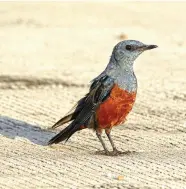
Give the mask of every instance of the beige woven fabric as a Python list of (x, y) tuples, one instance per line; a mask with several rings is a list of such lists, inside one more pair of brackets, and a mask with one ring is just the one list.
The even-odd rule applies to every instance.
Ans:
[[(186, 189), (186, 60), (186, 34), (185, 15), (186, 3), (123, 3), (119, 2), (87, 3), (1, 3), (0, 3), (0, 152), (0, 189), (13, 189), (68, 188), (72, 189), (79, 188), (96, 188), (121, 189), (125, 188), (136, 189), (158, 188), (165, 189)], [(94, 154), (98, 150), (103, 150), (93, 131), (85, 130), (74, 135), (66, 145), (60, 144), (49, 147), (44, 145), (57, 131), (45, 130), (61, 117), (68, 112), (75, 102), (87, 92), (89, 82), (103, 70), (107, 63), (113, 47), (125, 35), (131, 39), (136, 39), (146, 43), (158, 44), (159, 48), (145, 53), (136, 61), (135, 68), (139, 86), (136, 104), (125, 125), (113, 129), (113, 137), (118, 149), (134, 151), (134, 153), (118, 157), (110, 157)]]

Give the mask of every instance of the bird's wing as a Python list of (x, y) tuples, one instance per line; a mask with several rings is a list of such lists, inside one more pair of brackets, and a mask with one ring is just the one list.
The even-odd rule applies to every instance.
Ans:
[(84, 102), (85, 98), (85, 97), (80, 100), (78, 102), (66, 115), (67, 116), (65, 116), (55, 123), (51, 128), (56, 128), (63, 125), (64, 124), (73, 120), (74, 120), (80, 111), (81, 110), (80, 105), (81, 104)]
[(90, 89), (89, 93), (86, 96), (84, 101), (78, 105), (80, 110), (77, 116), (74, 120), (75, 123), (80, 126), (82, 125), (86, 126), (89, 122), (91, 117), (93, 116), (96, 111), (96, 110), (101, 103), (106, 100), (110, 93), (114, 85), (114, 79), (113, 79), (106, 75), (98, 79), (100, 80), (94, 80), (94, 81), (91, 86)]
[(99, 78), (94, 80), (90, 88), (90, 90), (88, 94), (84, 97), (78, 101), (77, 105), (75, 106), (75, 110), (71, 113), (68, 114), (52, 126), (52, 128), (55, 128), (60, 126), (70, 121), (74, 120), (75, 123), (78, 123), (78, 125), (87, 125), (91, 117), (96, 110), (99, 104), (103, 102), (109, 95), (114, 85), (114, 80), (108, 76), (107, 75), (103, 75), (103, 76)]

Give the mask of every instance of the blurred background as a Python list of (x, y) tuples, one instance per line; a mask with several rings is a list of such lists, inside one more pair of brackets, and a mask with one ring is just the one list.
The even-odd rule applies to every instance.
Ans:
[[(185, 170), (186, 118), (186, 21), (185, 13), (186, 3), (170, 2), (107, 2), (51, 2), (45, 3), (29, 2), (0, 2), (0, 9), (0, 124), (1, 173), (4, 177), (0, 178), (0, 184), (5, 188), (10, 188), (12, 184), (20, 189), (20, 184), (24, 182), (24, 187), (31, 188), (39, 188), (43, 187), (56, 188), (60, 187), (67, 188), (75, 187), (106, 188), (122, 187), (129, 188), (140, 187), (160, 188), (160, 186), (167, 188), (184, 188), (186, 174)], [(56, 131), (43, 131), (68, 112), (71, 107), (87, 92), (90, 80), (97, 76), (104, 69), (108, 62), (114, 45), (124, 39), (132, 39), (141, 41), (147, 44), (157, 44), (159, 48), (142, 54), (135, 63), (135, 72), (138, 79), (138, 92), (136, 104), (125, 125), (117, 128), (112, 132), (117, 145), (122, 150), (131, 150), (140, 152), (131, 157), (116, 157), (117, 161), (110, 157), (95, 156), (94, 151), (101, 148), (94, 133), (86, 130), (73, 136), (69, 143), (64, 146), (60, 143), (56, 149), (43, 146), (46, 141), (54, 135)], [(121, 175), (125, 177), (121, 182), (116, 179)], [(33, 167), (29, 168), (32, 163)]]

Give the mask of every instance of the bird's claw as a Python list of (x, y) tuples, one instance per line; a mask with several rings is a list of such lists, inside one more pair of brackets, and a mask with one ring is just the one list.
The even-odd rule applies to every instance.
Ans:
[(123, 152), (116, 149), (115, 148), (112, 152), (108, 152), (110, 153), (105, 155), (114, 156), (126, 155), (132, 153), (131, 151), (125, 151)]
[(97, 151), (96, 154), (99, 155), (113, 156), (117, 156), (126, 155), (133, 153), (132, 151), (125, 151), (123, 152), (116, 149), (114, 149), (114, 150), (110, 152), (111, 151), (104, 151), (106, 150), (101, 151)]

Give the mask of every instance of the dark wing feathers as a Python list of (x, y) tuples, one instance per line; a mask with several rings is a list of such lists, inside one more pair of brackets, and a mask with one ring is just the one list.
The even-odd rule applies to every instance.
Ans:
[(56, 128), (72, 120), (75, 113), (76, 112), (69, 114), (65, 116), (55, 123), (51, 128)]
[(78, 101), (77, 105), (74, 106), (67, 115), (62, 118), (51, 127), (52, 128), (56, 128), (63, 125), (64, 124), (71, 121), (75, 119), (78, 114), (81, 110), (82, 109), (82, 105), (84, 102), (86, 98), (86, 95), (85, 97), (81, 99)]
[(74, 121), (80, 125), (81, 125), (88, 121), (96, 110), (100, 103), (102, 103), (109, 95), (114, 84), (114, 80), (110, 78), (107, 76), (105, 76), (98, 81), (94, 81), (96, 82), (96, 84), (92, 83), (94, 84), (90, 87), (90, 90), (85, 100), (80, 106), (82, 107), (81, 110), (77, 116)]
[(79, 125), (81, 125), (85, 123), (91, 118), (92, 114), (93, 111), (94, 113), (98, 105), (106, 99), (109, 95), (114, 84), (114, 80), (108, 76), (103, 76), (97, 80), (95, 79), (91, 85), (89, 93), (83, 98), (79, 100), (74, 111), (74, 112), (71, 113), (67, 115), (61, 119), (51, 127), (54, 128), (55, 128), (64, 124), (70, 121), (74, 120), (73, 122)]
[(104, 76), (96, 80), (95, 79), (90, 88), (90, 89), (89, 93), (83, 98), (79, 101), (74, 112), (69, 114), (60, 120), (55, 124), (54, 124), (53, 128), (60, 126), (65, 123), (69, 121), (73, 120), (73, 122), (69, 124), (66, 128), (52, 138), (48, 143), (49, 144), (57, 143), (61, 141), (66, 140), (66, 141), (77, 131), (81, 129), (81, 126), (88, 126), (89, 122), (93, 119), (94, 128), (96, 128), (95, 112), (100, 103), (102, 103), (109, 95), (114, 85), (114, 80), (108, 76)]

